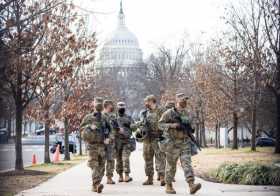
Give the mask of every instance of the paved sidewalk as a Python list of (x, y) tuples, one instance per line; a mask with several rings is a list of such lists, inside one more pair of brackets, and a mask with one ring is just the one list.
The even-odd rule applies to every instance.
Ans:
[[(87, 196), (98, 195), (96, 193), (91, 192), (91, 171), (86, 165), (86, 163), (82, 163), (62, 173), (32, 189), (21, 192), (18, 196)], [(165, 195), (164, 188), (159, 186), (159, 183), (155, 181), (155, 185), (151, 186), (142, 186), (142, 182), (144, 181), (145, 177), (143, 165), (142, 150), (140, 145), (138, 150), (132, 154), (131, 166), (133, 181), (132, 183), (118, 183), (115, 185), (106, 185), (104, 177), (103, 182), (105, 186), (103, 193), (103, 195), (121, 196), (125, 195), (138, 196), (160, 196)], [(196, 179), (202, 184), (203, 188), (195, 195), (202, 196), (280, 196), (280, 187), (266, 186), (255, 186), (233, 185), (229, 185), (207, 182), (201, 179)], [(174, 185), (178, 195), (189, 195), (186, 183), (184, 181), (182, 169), (178, 169), (176, 177), (176, 182)], [(114, 180), (118, 180), (116, 176)]]

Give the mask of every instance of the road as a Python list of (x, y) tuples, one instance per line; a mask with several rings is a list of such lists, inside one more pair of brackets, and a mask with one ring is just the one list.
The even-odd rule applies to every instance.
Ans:
[[(12, 170), (15, 166), (15, 145), (13, 144), (4, 144), (6, 145), (0, 144), (0, 171)], [(36, 155), (37, 163), (43, 163), (44, 159), (44, 145), (23, 145), (23, 159), (24, 167), (32, 165), (32, 157), (34, 153)], [(50, 153), (51, 161), (54, 154)], [(61, 159), (65, 158), (64, 157), (63, 153), (62, 155), (61, 153)]]
[[(31, 137), (26, 137), (22, 139), (23, 144), (22, 149), (23, 147), (23, 159), (24, 167), (29, 166), (32, 164), (32, 158), (33, 154), (35, 154), (37, 159), (37, 163), (43, 163), (44, 159), (44, 136), (29, 136)], [(3, 171), (10, 170), (14, 169), (15, 165), (15, 145), (13, 144), (0, 144), (0, 172)], [(50, 136), (50, 146), (55, 143), (55, 140), (54, 136)], [(79, 152), (79, 147), (78, 143), (76, 143), (77, 147), (77, 152)], [(52, 160), (53, 154), (49, 153)], [(63, 159), (64, 155), (62, 153), (61, 158)], [(85, 144), (83, 144), (83, 149), (85, 149)]]
[[(15, 165), (15, 145), (13, 144), (9, 144), (5, 145), (1, 144), (0, 147), (0, 171), (5, 170), (13, 169)], [(38, 164), (39, 163), (43, 162), (44, 158), (44, 146), (42, 145), (23, 145), (23, 160), (24, 166), (28, 166), (32, 164), (32, 155), (35, 154), (37, 159)]]

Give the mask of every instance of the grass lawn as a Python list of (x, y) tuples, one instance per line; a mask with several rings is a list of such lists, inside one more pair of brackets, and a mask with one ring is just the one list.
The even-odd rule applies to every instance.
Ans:
[(276, 163), (280, 163), (280, 155), (273, 154), (274, 150), (273, 148), (263, 147), (257, 148), (257, 152), (252, 152), (249, 147), (241, 148), (237, 150), (231, 150), (230, 148), (226, 149), (224, 148), (220, 149), (212, 148), (206, 148), (201, 151), (198, 155), (192, 157), (193, 165), (196, 175), (208, 180), (215, 181), (217, 180), (213, 178), (213, 174), (218, 167), (224, 163), (237, 163), (239, 164), (251, 162), (269, 165)]
[(57, 174), (62, 172), (68, 169), (77, 164), (78, 164), (87, 159), (87, 157), (85, 156), (72, 156), (70, 161), (62, 161), (58, 163), (54, 164), (38, 164), (33, 166), (27, 167), (26, 167), (24, 171), (11, 171), (3, 173), (0, 173), (0, 195), (3, 196), (12, 196), (17, 193), (24, 190), (29, 189), (36, 186), (54, 176)]

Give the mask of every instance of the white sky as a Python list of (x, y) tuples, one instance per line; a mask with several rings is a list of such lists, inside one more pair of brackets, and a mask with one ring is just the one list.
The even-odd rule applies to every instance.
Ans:
[[(126, 24), (131, 31), (137, 36), (145, 57), (149, 55), (157, 45), (177, 43), (184, 35), (188, 34), (190, 39), (193, 41), (203, 42), (212, 36), (219, 33), (224, 23), (224, 21), (220, 19), (224, 12), (224, 5), (230, 0), (123, 0), (123, 7), (126, 19)], [(97, 32), (99, 40), (104, 40), (115, 28), (117, 24), (117, 16), (118, 16), (120, 0), (76, 0), (76, 4), (79, 4), (81, 7), (97, 13), (93, 14), (90, 14), (89, 25), (90, 30)]]

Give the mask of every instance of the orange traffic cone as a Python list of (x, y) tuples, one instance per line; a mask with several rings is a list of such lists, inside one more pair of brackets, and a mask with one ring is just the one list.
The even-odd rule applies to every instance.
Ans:
[(32, 165), (36, 165), (37, 163), (36, 155), (34, 153), (32, 156)]
[(55, 150), (53, 161), (54, 163), (58, 163), (60, 160), (60, 145), (58, 144), (56, 148), (56, 152)]

